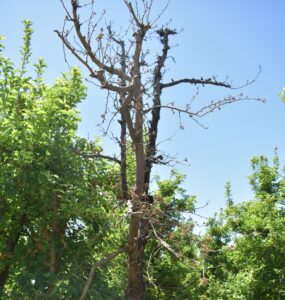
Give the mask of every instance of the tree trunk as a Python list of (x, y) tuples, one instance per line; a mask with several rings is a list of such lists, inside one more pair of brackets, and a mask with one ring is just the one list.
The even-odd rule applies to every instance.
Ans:
[[(136, 166), (136, 188), (132, 196), (133, 214), (132, 212), (129, 228), (128, 255), (128, 281), (127, 300), (144, 300), (144, 290), (143, 267), (143, 252), (141, 246), (143, 246), (139, 243), (140, 235), (140, 224), (142, 219), (141, 216), (141, 201), (142, 195), (144, 191), (144, 172), (145, 168), (144, 147), (142, 140), (135, 144)], [(142, 138), (142, 131), (138, 133)]]
[(121, 180), (121, 184), (122, 200), (127, 201), (129, 196), (128, 193), (127, 173), (127, 142), (126, 137), (127, 133), (126, 122), (125, 118), (123, 114), (121, 114), (121, 118), (120, 122), (121, 128), (120, 143), (121, 157), (120, 170)]
[(27, 224), (27, 220), (26, 215), (22, 215), (18, 221), (18, 225), (15, 231), (7, 235), (6, 240), (4, 243), (5, 245), (5, 252), (1, 255), (8, 258), (3, 270), (0, 273), (0, 290), (4, 289), (6, 283), (9, 277), (10, 269), (12, 263), (12, 259), (14, 255), (15, 249), (17, 245), (21, 235), (23, 228), (24, 225)]
[(138, 259), (141, 252), (139, 248), (138, 238), (140, 218), (138, 215), (132, 215), (129, 229), (128, 260), (128, 283), (127, 300), (144, 300), (144, 284), (142, 268)]
[(54, 274), (58, 273), (58, 272), (60, 268), (60, 258), (58, 252), (58, 248), (62, 233), (62, 228), (58, 213), (60, 206), (60, 199), (57, 194), (56, 192), (53, 196), (52, 203), (52, 213), (53, 217), (51, 227), (50, 241), (51, 245), (50, 244), (49, 259), (49, 268), (50, 272)]

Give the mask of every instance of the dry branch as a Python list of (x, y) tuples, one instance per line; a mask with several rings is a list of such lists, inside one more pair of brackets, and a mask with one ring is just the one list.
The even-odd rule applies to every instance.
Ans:
[(92, 281), (94, 277), (95, 271), (96, 269), (101, 267), (112, 260), (113, 259), (120, 254), (126, 251), (126, 247), (123, 247), (112, 253), (108, 255), (104, 258), (98, 262), (93, 265), (90, 270), (89, 274), (88, 279), (85, 285), (81, 295), (80, 300), (84, 300), (86, 297), (89, 289), (92, 283)]

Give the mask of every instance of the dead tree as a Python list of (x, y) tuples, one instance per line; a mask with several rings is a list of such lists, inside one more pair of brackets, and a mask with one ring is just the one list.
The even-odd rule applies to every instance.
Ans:
[[(121, 136), (117, 138), (120, 148), (121, 191), (122, 205), (129, 201), (132, 210), (129, 222), (129, 232), (126, 250), (128, 257), (128, 285), (126, 292), (128, 299), (144, 299), (144, 249), (153, 227), (144, 208), (149, 196), (149, 187), (153, 163), (163, 163), (163, 159), (157, 159), (157, 140), (159, 129), (158, 127), (162, 109), (169, 109), (180, 114), (185, 114), (198, 123), (200, 118), (220, 108), (224, 105), (243, 100), (250, 100), (242, 95), (227, 97), (217, 101), (213, 101), (193, 112), (190, 102), (183, 107), (179, 107), (172, 103), (163, 103), (162, 98), (163, 90), (182, 84), (201, 86), (209, 85), (229, 89), (234, 88), (228, 81), (218, 81), (215, 77), (207, 78), (186, 78), (164, 82), (163, 77), (165, 70), (165, 65), (169, 56), (170, 44), (169, 39), (177, 34), (176, 30), (164, 26), (158, 27), (157, 23), (166, 6), (156, 18), (151, 19), (150, 15), (154, 0), (122, 0), (122, 4), (129, 11), (130, 21), (128, 29), (122, 34), (118, 34), (110, 24), (102, 27), (102, 15), (98, 15), (95, 9), (95, 0), (87, 1), (71, 0), (67, 2), (61, 1), (66, 13), (65, 21), (62, 30), (56, 30), (57, 35), (62, 41), (65, 47), (88, 71), (92, 80), (102, 89), (106, 90), (109, 98), (113, 100), (114, 116), (118, 116), (121, 129)], [(135, 186), (130, 186), (127, 180), (127, 174), (126, 151), (127, 139), (133, 144), (135, 157), (136, 173)], [(145, 42), (152, 37), (157, 37), (161, 45), (161, 53), (157, 54), (155, 62), (149, 62), (147, 56), (151, 49), (146, 49)], [(80, 11), (88, 8), (89, 16), (84, 19), (80, 16)], [(161, 243), (171, 249), (165, 241)], [(159, 237), (155, 232), (153, 238)], [(246, 83), (251, 84), (255, 79)], [(253, 100), (263, 101), (261, 98)], [(151, 210), (151, 204), (147, 208)]]

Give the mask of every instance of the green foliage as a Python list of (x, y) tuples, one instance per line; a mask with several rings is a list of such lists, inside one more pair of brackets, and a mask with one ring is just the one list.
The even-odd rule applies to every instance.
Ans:
[(25, 71), (25, 68), (26, 66), (29, 62), (29, 60), (32, 54), (31, 49), (31, 39), (33, 31), (31, 27), (32, 26), (32, 22), (29, 20), (24, 20), (22, 23), (24, 24), (24, 28), (23, 45), (20, 51), (21, 57), (21, 71), (22, 75)]
[(285, 179), (284, 174), (280, 171), (278, 158), (276, 154), (271, 167), (266, 157), (262, 156), (252, 158), (252, 164), (253, 174), (249, 177), (252, 188), (255, 194), (255, 200), (227, 206), (218, 219), (212, 219), (209, 223), (209, 252), (205, 264), (209, 285), (205, 293), (205, 299), (285, 299), (285, 281), (284, 277), (285, 271), (284, 255), (285, 243), (285, 226), (284, 211)]
[(233, 200), (231, 190), (231, 183), (229, 182), (227, 182), (225, 186), (225, 196), (227, 205), (229, 206), (233, 205)]
[[(91, 142), (75, 135), (80, 117), (76, 107), (87, 95), (79, 69), (75, 68), (63, 74), (50, 86), (45, 84), (43, 76), (46, 65), (42, 57), (34, 65), (34, 76), (27, 76), (31, 55), (32, 22), (25, 20), (23, 45), (20, 51), (21, 63), (18, 69), (4, 54), (4, 45), (0, 43), (0, 270), (0, 298), (8, 299), (79, 299), (91, 266), (127, 243), (129, 218), (127, 208), (117, 199), (120, 192), (120, 171), (117, 165), (98, 158), (90, 158), (89, 154), (100, 153), (102, 149), (99, 141)], [(227, 183), (225, 188), (226, 206), (220, 215), (209, 219), (206, 233), (201, 237), (194, 233), (195, 196), (188, 196), (182, 187), (185, 177), (172, 169), (170, 179), (155, 178), (157, 190), (153, 192), (154, 202), (145, 201), (143, 208), (148, 215), (149, 239), (145, 251), (147, 259), (145, 263), (146, 299), (285, 299), (285, 294), (285, 249), (285, 175), (281, 172), (277, 153), (271, 166), (266, 156), (252, 158), (253, 174), (248, 178), (255, 196), (253, 200), (235, 204), (231, 192), (231, 183)], [(112, 260), (107, 267), (97, 268), (87, 299), (124, 299), (126, 283), (126, 257), (122, 255)], [(128, 181), (130, 186), (135, 183), (135, 160), (132, 145), (127, 146)], [(285, 89), (279, 96), (285, 101)], [(0, 35), (0, 42), (6, 39)]]
[(278, 94), (282, 101), (285, 103), (285, 87), (284, 87), (281, 93)]
[[(121, 244), (122, 235), (118, 234), (118, 230), (125, 227), (119, 220), (113, 217), (111, 208), (114, 206), (115, 196), (113, 187), (118, 180), (116, 168), (105, 161), (86, 157), (85, 153), (99, 150), (99, 146), (76, 136), (77, 126), (80, 119), (76, 105), (85, 98), (86, 92), (79, 69), (73, 68), (69, 73), (65, 73), (50, 86), (46, 85), (42, 76), (46, 65), (42, 58), (35, 65), (35, 78), (26, 75), (26, 67), (31, 57), (30, 47), (32, 30), (30, 21), (24, 21), (24, 44), (20, 52), (22, 59), (20, 69), (16, 68), (11, 61), (0, 53), (0, 210), (1, 214), (0, 233), (0, 280), (3, 299), (79, 299), (91, 263), (99, 260)], [(115, 291), (106, 275), (98, 271), (96, 284), (92, 289), (98, 291), (94, 294), (118, 295), (119, 291)], [(117, 211), (118, 216), (124, 212)]]
[(147, 282), (147, 299), (186, 299), (194, 297), (197, 293), (197, 286), (200, 278), (197, 248), (199, 238), (193, 231), (194, 223), (191, 217), (195, 207), (195, 197), (187, 195), (185, 190), (181, 186), (186, 177), (172, 170), (170, 179), (162, 180), (158, 177), (156, 179), (158, 189), (155, 193), (155, 200), (153, 206), (153, 210), (155, 214), (152, 221), (156, 233), (166, 244), (161, 243), (155, 238), (148, 243), (146, 256), (149, 257), (146, 274)]

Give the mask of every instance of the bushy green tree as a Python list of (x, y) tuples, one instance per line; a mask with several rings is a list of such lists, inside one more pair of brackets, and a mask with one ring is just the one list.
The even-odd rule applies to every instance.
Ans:
[[(28, 76), (27, 68), (31, 55), (31, 40), (32, 30), (30, 21), (24, 21), (24, 44), (21, 50), (21, 66), (16, 68), (9, 58), (4, 56), (4, 46), (1, 44), (0, 63), (0, 212), (1, 216), (0, 229), (0, 286), (3, 299), (79, 299), (91, 265), (120, 244), (122, 236), (114, 234), (114, 228), (119, 229), (122, 224), (112, 216), (111, 208), (115, 199), (115, 184), (118, 180), (118, 170), (114, 165), (102, 159), (88, 157), (88, 153), (100, 152), (100, 146), (76, 136), (77, 126), (80, 119), (76, 105), (85, 98), (86, 92), (79, 70), (74, 67), (69, 73), (65, 73), (50, 86), (44, 83), (42, 75), (46, 66), (42, 58), (34, 65), (35, 77)], [(107, 296), (112, 291), (112, 287), (108, 287), (107, 279), (102, 275), (94, 286), (98, 294), (102, 288)]]
[(284, 211), (285, 181), (284, 173), (280, 169), (277, 155), (273, 161), (273, 165), (269, 165), (267, 157), (261, 156), (252, 158), (252, 165), (253, 173), (250, 177), (250, 183), (255, 196), (253, 200), (237, 204), (229, 203), (218, 219), (213, 219), (209, 222), (207, 254), (205, 262), (206, 275), (208, 279), (208, 285), (204, 293), (205, 299), (285, 299), (285, 264), (284, 260), (285, 248), (285, 215)]

